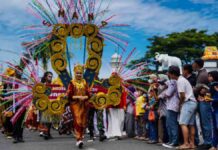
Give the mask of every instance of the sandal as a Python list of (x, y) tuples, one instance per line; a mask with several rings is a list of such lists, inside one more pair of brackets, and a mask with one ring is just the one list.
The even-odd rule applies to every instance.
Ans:
[(212, 147), (208, 150), (216, 150), (216, 148), (214, 147)]
[(197, 148), (194, 144), (192, 147), (191, 145), (189, 149), (191, 150), (195, 150)]
[(176, 147), (176, 149), (180, 150), (193, 149), (188, 146), (186, 145), (181, 145), (181, 146)]

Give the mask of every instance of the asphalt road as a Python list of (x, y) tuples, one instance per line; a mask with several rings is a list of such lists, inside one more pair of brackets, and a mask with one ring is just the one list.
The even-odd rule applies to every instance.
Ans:
[[(62, 135), (60, 136), (57, 132), (53, 131), (52, 133), (53, 139), (49, 140), (45, 140), (41, 137), (39, 136), (38, 132), (34, 132), (26, 130), (25, 130), (24, 134), (24, 138), (25, 142), (23, 143), (12, 144), (13, 139), (8, 139), (2, 134), (0, 134), (0, 150), (78, 150), (78, 149), (75, 145), (75, 140), (72, 135)], [(94, 142), (88, 143), (87, 138), (83, 141), (85, 141), (85, 145), (83, 149), (86, 150), (165, 150), (162, 146), (154, 145), (147, 144), (145, 141), (140, 141), (133, 139), (125, 139), (113, 141), (109, 140), (103, 141), (105, 142), (100, 142), (96, 139)]]

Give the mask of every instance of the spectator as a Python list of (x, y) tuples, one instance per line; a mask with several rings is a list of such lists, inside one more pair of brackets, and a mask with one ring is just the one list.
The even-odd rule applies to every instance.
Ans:
[(146, 105), (146, 110), (148, 110), (148, 123), (149, 135), (149, 139), (148, 144), (156, 144), (158, 141), (158, 112), (157, 114), (158, 108), (158, 99), (157, 95), (158, 89), (158, 84), (156, 75), (151, 75), (150, 78), (150, 84), (151, 82), (148, 93), (149, 97), (149, 101), (147, 107)]
[[(191, 64), (185, 64), (183, 67), (182, 72), (183, 76), (187, 79), (192, 86), (193, 87), (197, 86), (196, 85), (196, 76), (193, 72), (193, 69)], [(197, 116), (195, 123), (195, 144), (198, 145), (200, 141), (199, 138), (198, 132), (199, 130), (197, 124), (197, 118), (199, 121), (199, 117), (197, 115), (196, 118)]]
[(167, 107), (166, 124), (168, 134), (169, 138), (169, 142), (168, 143), (164, 143), (163, 146), (168, 148), (172, 148), (178, 145), (178, 123), (177, 121), (179, 109), (179, 98), (177, 90), (177, 85), (176, 80), (169, 79), (166, 83), (165, 83), (167, 87), (166, 91), (159, 96), (161, 98), (166, 98), (167, 104), (166, 102)]
[(188, 81), (187, 79), (180, 75), (180, 69), (176, 66), (171, 66), (168, 71), (169, 75), (171, 79), (177, 80), (177, 88), (179, 95), (180, 99), (180, 103), (179, 108), (180, 106), (180, 112), (179, 123), (182, 129), (184, 143), (180, 146), (176, 148), (179, 149), (194, 149), (195, 147), (194, 141), (195, 129), (195, 125), (194, 127), (195, 121), (195, 115), (197, 107), (197, 102), (194, 96), (193, 90), (191, 85)]
[(212, 147), (208, 150), (216, 150), (218, 145), (218, 72), (216, 71), (211, 71), (213, 72), (209, 72), (208, 77), (208, 79), (210, 83), (210, 90), (212, 98), (212, 110), (213, 126), (213, 132)]
[(191, 64), (187, 64), (183, 66), (183, 68), (182, 72), (184, 77), (189, 81), (193, 88), (196, 84), (196, 75), (194, 74), (193, 73), (192, 65)]
[(135, 99), (134, 95), (135, 89), (133, 86), (128, 85), (127, 89), (129, 90), (127, 91), (128, 93), (126, 105), (127, 109), (126, 110), (125, 121), (125, 125), (127, 136), (130, 137), (130, 138), (135, 136), (135, 129), (134, 131), (135, 127)]
[[(198, 101), (198, 111), (200, 119), (200, 123), (202, 131), (203, 137), (204, 142), (203, 145), (200, 145), (199, 148), (204, 149), (208, 149), (211, 147), (212, 141), (212, 120), (212, 115), (211, 104), (203, 99), (202, 99)], [(208, 84), (208, 74), (206, 70), (203, 66), (204, 66), (204, 61), (201, 59), (196, 59), (193, 64), (193, 70), (198, 72), (197, 73), (196, 86), (194, 89), (195, 95), (197, 98), (198, 96), (198, 92), (202, 86), (203, 85), (207, 86)]]
[(192, 65), (193, 71), (197, 72), (196, 86), (200, 85), (198, 84), (203, 84), (207, 85), (208, 83), (208, 74), (205, 68), (204, 67), (204, 61), (201, 59), (196, 59)]
[[(161, 144), (166, 143), (168, 143), (169, 139), (166, 125), (166, 117), (167, 111), (166, 98), (164, 97), (160, 97), (162, 98), (158, 98), (159, 105), (158, 112), (159, 119), (158, 122), (158, 131), (159, 141), (157, 141)], [(165, 93), (167, 86), (166, 87), (165, 83), (168, 79), (167, 75), (161, 74), (159, 74), (158, 87), (158, 95), (163, 94), (161, 93)]]
[(136, 100), (136, 124), (137, 134), (136, 139), (144, 140), (143, 139), (145, 138), (143, 137), (144, 133), (143, 130), (145, 122), (144, 123), (144, 119), (145, 109), (144, 108), (146, 104), (146, 100), (144, 96), (143, 95), (143, 91), (139, 89), (138, 88), (138, 93), (139, 95)]

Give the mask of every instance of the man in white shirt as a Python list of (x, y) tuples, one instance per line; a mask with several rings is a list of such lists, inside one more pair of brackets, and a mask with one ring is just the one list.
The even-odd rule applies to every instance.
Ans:
[(180, 75), (180, 69), (176, 66), (173, 66), (169, 67), (168, 73), (171, 79), (177, 80), (177, 89), (179, 94), (180, 100), (180, 114), (179, 123), (181, 127), (183, 135), (184, 143), (184, 144), (177, 148), (180, 149), (184, 149), (195, 148), (194, 140), (195, 130), (194, 124), (195, 122), (195, 117), (197, 106), (197, 102), (194, 96), (193, 90), (191, 85), (187, 79)]

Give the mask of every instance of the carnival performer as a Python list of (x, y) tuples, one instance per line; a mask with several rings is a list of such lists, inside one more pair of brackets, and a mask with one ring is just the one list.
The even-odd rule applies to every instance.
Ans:
[[(43, 138), (47, 140), (47, 139), (51, 139), (52, 137), (50, 132), (52, 125), (51, 121), (52, 121), (51, 115), (50, 115), (47, 113), (43, 112), (39, 112), (39, 120), (41, 128), (40, 136), (41, 136), (45, 137)], [(46, 84), (50, 84), (52, 83), (52, 79), (53, 75), (52, 72), (46, 71), (48, 72), (45, 72), (41, 80), (42, 83)]]
[(88, 108), (89, 108), (88, 104), (89, 94), (88, 84), (86, 83), (85, 79), (83, 79), (84, 68), (82, 65), (78, 64), (74, 66), (74, 77), (72, 81), (69, 84), (67, 92), (68, 99), (70, 103), (70, 107), (73, 115), (73, 123), (74, 133), (77, 141), (76, 144), (79, 148), (82, 148), (84, 143), (83, 142), (84, 131), (85, 131), (87, 123)]
[[(11, 139), (13, 134), (13, 126), (10, 120), (12, 118), (13, 114), (13, 112), (11, 111), (4, 110), (3, 113), (3, 128), (2, 133), (4, 133), (8, 139)], [(6, 98), (4, 97), (8, 94), (8, 90), (12, 89), (13, 87), (14, 86), (10, 83), (4, 82), (4, 77), (3, 79), (3, 83), (2, 98)], [(15, 75), (15, 70), (10, 68), (7, 68), (5, 73), (4, 74), (10, 77), (14, 77)], [(14, 104), (11, 101), (5, 105), (4, 104), (4, 108), (7, 108)]]
[[(126, 106), (126, 101), (127, 93), (123, 87), (122, 88), (122, 94), (120, 104), (116, 106), (111, 106), (109, 107), (108, 116), (108, 124), (107, 137), (110, 138), (114, 138), (118, 140), (120, 140), (121, 139), (123, 135), (124, 125), (125, 114)], [(118, 76), (119, 75), (115, 72), (111, 74), (113, 74)]]
[(58, 131), (60, 135), (65, 134), (69, 135), (72, 134), (71, 129), (72, 131), (73, 119), (73, 118), (69, 103), (65, 104), (65, 111), (62, 115), (61, 119), (59, 123)]
[[(16, 114), (14, 115), (14, 119), (11, 119), (11, 121), (13, 125), (13, 139), (14, 137), (13, 143), (17, 143), (22, 142), (20, 143), (24, 142), (23, 137), (24, 126), (23, 123), (25, 119), (26, 111), (28, 107), (25, 103), (20, 103), (20, 104), (16, 109)], [(20, 79), (24, 82), (23, 83), (27, 82), (27, 79), (21, 79), (21, 78), (23, 70), (22, 72), (22, 69), (18, 66), (17, 65), (15, 72), (15, 77), (18, 79)], [(21, 90), (27, 87), (22, 87), (22, 85), (18, 85), (16, 83), (14, 88), (17, 89)], [(18, 96), (15, 100), (17, 101), (15, 102), (17, 102), (25, 96), (23, 95)]]
[[(107, 138), (105, 135), (104, 117), (104, 109), (99, 110), (93, 107), (92, 106), (89, 110), (88, 117), (88, 126), (90, 137), (89, 143), (90, 142), (94, 141), (94, 118), (96, 112), (97, 122), (97, 126), (99, 133), (99, 141), (102, 142)], [(94, 83), (93, 87), (92, 87), (90, 92), (93, 94), (96, 94), (100, 92), (107, 93), (107, 89), (102, 86), (99, 84), (98, 85), (98, 81), (100, 83), (99, 78), (98, 80), (98, 75), (96, 75), (96, 81), (95, 79)]]
[(37, 130), (38, 126), (37, 119), (37, 109), (36, 108), (32, 103), (27, 112), (27, 116), (25, 124), (28, 129), (31, 130), (35, 130), (33, 131)]
[(3, 128), (3, 114), (2, 116), (3, 112), (4, 109), (2, 105), (3, 101), (2, 94), (3, 86), (1, 82), (0, 85), (0, 129)]
[[(69, 102), (67, 102), (64, 107), (64, 111), (65, 110), (63, 114), (61, 115), (61, 119), (60, 119), (58, 127), (58, 131), (60, 135), (64, 134), (68, 135), (72, 134), (71, 129), (72, 131), (73, 119), (72, 113), (71, 111)], [(61, 90), (65, 91), (64, 93), (66, 93), (63, 83), (59, 77), (58, 77), (54, 79), (52, 83), (55, 85), (56, 85), (60, 86), (58, 88), (60, 89), (61, 87)], [(60, 96), (62, 95), (58, 96), (58, 99), (62, 97)]]

